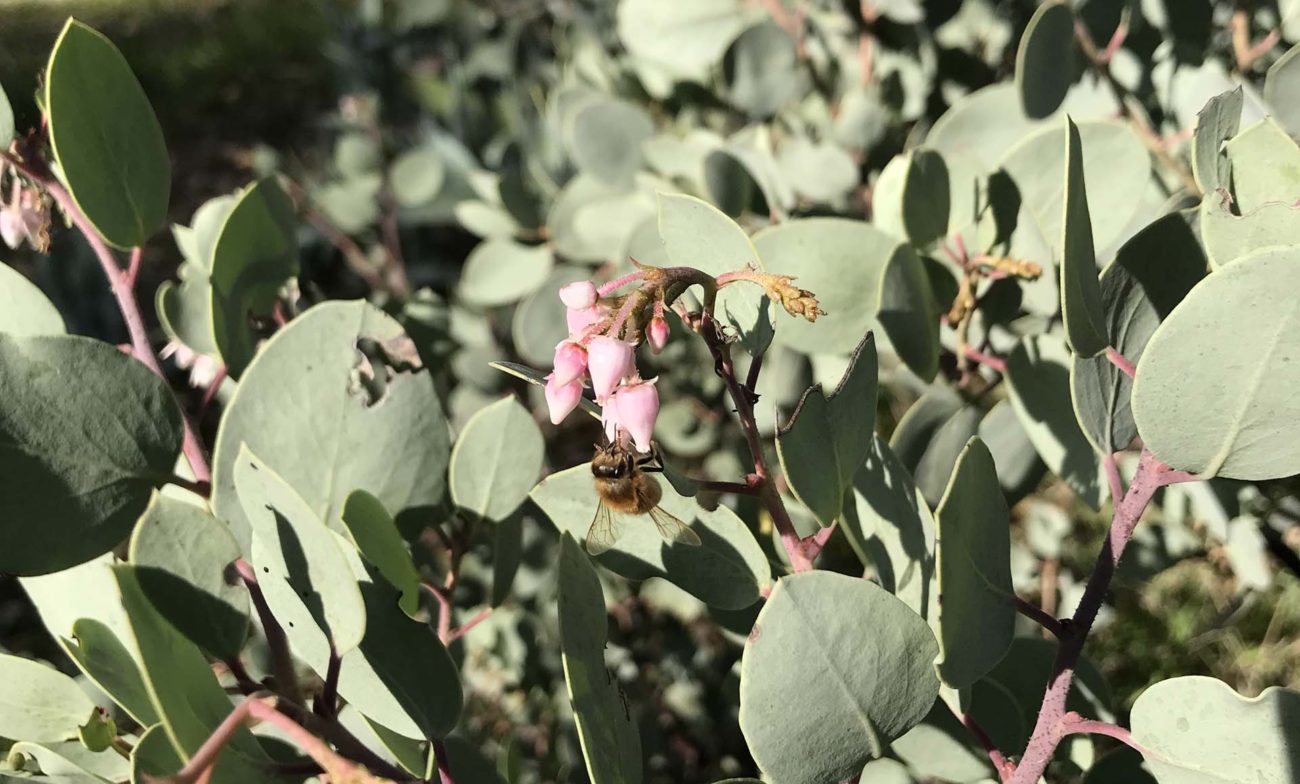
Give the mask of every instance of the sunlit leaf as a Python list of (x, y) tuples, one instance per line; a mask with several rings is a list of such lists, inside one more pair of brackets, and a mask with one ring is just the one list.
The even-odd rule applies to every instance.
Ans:
[(0, 654), (0, 678), (6, 685), (0, 703), (0, 736), (11, 739), (41, 742), (66, 740), (77, 736), (78, 727), (86, 723), (96, 706), (72, 679), (46, 664), (12, 655)]
[(541, 431), (531, 415), (514, 396), (507, 396), (481, 410), (472, 417), (457, 439), (451, 458), (449, 473), (449, 484), (452, 500), (460, 507), (482, 518), (499, 521), (513, 512), (527, 497), (541, 471), (545, 450)]
[(39, 288), (11, 266), (0, 263), (0, 332), (19, 337), (42, 335), (57, 335), (66, 333), (63, 317)]
[(353, 542), (363, 557), (375, 566), (389, 583), (401, 592), (400, 607), (406, 614), (414, 616), (419, 606), (419, 576), (409, 551), (392, 517), (377, 498), (362, 489), (348, 495), (342, 514), (342, 520)]

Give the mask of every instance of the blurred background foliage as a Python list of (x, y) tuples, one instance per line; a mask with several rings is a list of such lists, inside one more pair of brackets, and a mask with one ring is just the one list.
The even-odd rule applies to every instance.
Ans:
[[(694, 16), (668, 1), (537, 0), (0, 0), (0, 77), (24, 129), (35, 121), (35, 81), (60, 25), (72, 13), (106, 33), (123, 50), (156, 108), (173, 157), (172, 222), (187, 226), (202, 203), (275, 169), (297, 181), (317, 215), (305, 230), (301, 288), (308, 301), (366, 296), (396, 232), (407, 279), (387, 282), (389, 304), (441, 372), (446, 405), (455, 426), (505, 390), (536, 393), (487, 366), (498, 358), (546, 367), (560, 314), (556, 285), (591, 274), (611, 278), (641, 249), (657, 182), (701, 193), (749, 228), (787, 216), (875, 218), (885, 166), (918, 145), (945, 112), (977, 89), (1012, 80), (1018, 43), (1037, 5), (1029, 0), (707, 0)], [(1139, 535), (1087, 653), (1110, 682), (1120, 719), (1144, 686), (1174, 675), (1213, 674), (1249, 696), (1269, 685), (1300, 686), (1300, 560), (1294, 480), (1249, 483), (1216, 480), (1211, 487), (1167, 490)], [(1186, 139), (1206, 98), (1241, 85), (1249, 117), (1265, 111), (1265, 73), (1300, 36), (1300, 13), (1289, 0), (1089, 0), (1074, 4), (1091, 41), (1102, 49), (1122, 24), (1127, 32), (1102, 78), (1084, 56), (1073, 59), (1069, 108), (1076, 117), (1125, 118), (1159, 162), (1149, 217), (1184, 194)], [(736, 722), (737, 662), (753, 613), (714, 611), (665, 582), (611, 582), (614, 604), (609, 656), (639, 715), (653, 781), (706, 781), (754, 772)], [(524, 545), (510, 600), (457, 645), (468, 702), (454, 759), (487, 766), (462, 781), (492, 780), (496, 766), (513, 781), (566, 781), (582, 776), (581, 754), (569, 720), (555, 631), (554, 532), (535, 506), (517, 514)], [(1108, 519), (1084, 504), (1034, 457), (1013, 510), (1013, 564), (1019, 590), (1067, 615), (1100, 547)], [(654, 365), (666, 369), (659, 437), (676, 461), (698, 475), (732, 478), (741, 472), (739, 437), (718, 404), (723, 394), (699, 343), (676, 339)], [(59, 306), (72, 331), (119, 343), (124, 333), (99, 271), (73, 233), (62, 232), (50, 255), (15, 258)], [(839, 378), (841, 358), (778, 346), (766, 358), (763, 395), (787, 410), (808, 381)], [(0, 580), (0, 638), (5, 648), (61, 660), (20, 590)], [(883, 375), (878, 430), (887, 439), (927, 387), (895, 362)], [(495, 583), (492, 541), (466, 556), (458, 605), (489, 604)], [(587, 460), (595, 422), (547, 431), (550, 470)], [(167, 239), (148, 246), (142, 293), (175, 276), (183, 252)], [(980, 303), (991, 324), (1035, 315), (1018, 289)], [(1025, 118), (993, 114), (981, 129), (1003, 151), (1028, 133)], [(835, 537), (823, 560), (826, 567), (860, 575), (864, 568), (842, 537)], [(515, 276), (524, 250), (546, 256), (541, 276)], [(947, 308), (956, 284), (934, 275), (938, 306)], [(737, 500), (739, 514), (770, 532), (747, 498)], [(940, 378), (958, 378), (951, 352), (940, 357)]]

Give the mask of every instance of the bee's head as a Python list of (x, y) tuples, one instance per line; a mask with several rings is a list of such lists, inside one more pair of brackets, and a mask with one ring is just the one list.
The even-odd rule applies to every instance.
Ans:
[(591, 468), (594, 477), (602, 479), (617, 479), (626, 477), (631, 473), (634, 467), (634, 461), (630, 453), (613, 445), (598, 446), (591, 462)]

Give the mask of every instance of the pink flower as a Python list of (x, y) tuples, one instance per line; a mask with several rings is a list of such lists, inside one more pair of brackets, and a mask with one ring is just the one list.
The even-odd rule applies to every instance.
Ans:
[(557, 384), (564, 385), (581, 380), (587, 368), (588, 361), (587, 350), (577, 343), (570, 340), (566, 340), (556, 345), (554, 357), (554, 374)]
[(656, 385), (657, 378), (647, 381), (637, 380), (618, 388), (605, 410), (613, 409), (618, 421), (618, 426), (629, 434), (639, 452), (649, 452), (652, 447), (653, 431), (660, 405)]
[(655, 315), (651, 320), (646, 330), (646, 335), (647, 341), (654, 353), (657, 354), (661, 351), (668, 341), (670, 329), (666, 320), (660, 315)]
[(564, 305), (571, 310), (584, 310), (590, 308), (596, 304), (599, 295), (596, 286), (590, 281), (580, 281), (560, 287), (559, 296)]
[(608, 316), (609, 310), (607, 305), (597, 304), (587, 308), (579, 309), (568, 308), (566, 312), (566, 318), (569, 334), (573, 337), (578, 337), (584, 330)]
[(592, 338), (588, 345), (588, 367), (597, 401), (603, 403), (614, 391), (621, 381), (630, 375), (634, 369), (633, 356), (633, 346), (625, 341), (605, 335), (599, 335)]
[(547, 383), (545, 387), (545, 395), (552, 423), (558, 425), (577, 407), (582, 397), (583, 387), (580, 381), (571, 381), (567, 383), (557, 383), (557, 376), (553, 373), (547, 376)]
[(7, 246), (12, 249), (19, 248), (27, 236), (27, 226), (20, 211), (14, 208), (0, 207), (0, 237)]
[[(611, 397), (602, 408), (602, 426), (604, 430), (606, 438), (610, 443), (614, 443), (618, 441), (620, 434), (618, 415), (614, 400)], [(626, 438), (626, 431), (623, 431), (623, 437)]]

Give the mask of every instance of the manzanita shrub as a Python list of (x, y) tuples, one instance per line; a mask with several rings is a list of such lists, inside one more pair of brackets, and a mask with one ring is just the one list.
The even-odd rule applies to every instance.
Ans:
[[(40, 122), (21, 129), (0, 92), (3, 241), (42, 254), (79, 236), (99, 263), (131, 340), (122, 347), (66, 332), (64, 315), (16, 269), (0, 265), (0, 572), (16, 577), (78, 678), (19, 655), (0, 655), (0, 781), (100, 782), (491, 781), (767, 781), (776, 784), (940, 782), (1288, 782), (1300, 780), (1300, 693), (1276, 687), (1248, 700), (1223, 681), (1186, 673), (1117, 700), (1085, 650), (1126, 552), (1169, 560), (1202, 546), (1223, 547), (1241, 592), (1268, 587), (1265, 535), (1280, 536), (1259, 483), (1300, 474), (1300, 83), (1295, 2), (990, 3), (691, 0), (489, 4), (410, 1), (360, 4), (355, 21), (367, 55), (404, 74), (405, 93), (359, 90), (341, 103), (330, 162), (310, 169), (261, 150), (246, 188), (213, 198), (171, 231), (180, 272), (151, 298), (161, 338), (148, 331), (150, 297), (138, 287), (142, 259), (175, 255), (163, 235), (173, 175), (161, 126), (127, 61), (103, 34), (69, 19), (36, 81)], [(597, 533), (592, 441), (644, 458), (653, 505), (687, 525), (685, 534), (638, 509)], [(1099, 550), (1076, 578), (1047, 572), (1089, 507), (1111, 520)], [(482, 238), (458, 270), (437, 229), (453, 223)], [(190, 372), (190, 390), (165, 380), (164, 359)]]

